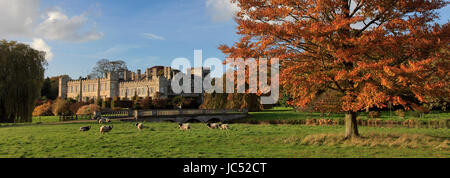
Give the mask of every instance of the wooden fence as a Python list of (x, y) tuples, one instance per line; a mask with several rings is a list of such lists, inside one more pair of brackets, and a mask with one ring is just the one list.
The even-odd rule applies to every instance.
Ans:
[(69, 121), (84, 120), (88, 120), (92, 119), (92, 115), (70, 115), (68, 116), (59, 116), (59, 120), (60, 122)]
[(219, 114), (230, 114), (243, 113), (247, 114), (249, 110), (245, 109), (228, 109), (218, 110), (198, 109), (181, 109), (179, 110), (135, 110), (133, 116), (136, 117), (136, 116), (141, 117), (149, 117), (168, 116), (189, 115), (200, 115)]
[(96, 112), (95, 115), (96, 116), (106, 117), (111, 118), (118, 118), (133, 117), (133, 111), (129, 110), (118, 110), (116, 111), (104, 111)]
[(137, 117), (135, 116), (142, 117), (150, 117), (167, 116), (188, 115), (198, 115), (219, 114), (223, 114), (244, 113), (248, 113), (248, 109), (227, 109), (219, 110), (197, 109), (180, 109), (178, 110), (129, 110), (107, 111), (100, 111), (95, 113), (95, 118), (101, 117), (116, 118)]

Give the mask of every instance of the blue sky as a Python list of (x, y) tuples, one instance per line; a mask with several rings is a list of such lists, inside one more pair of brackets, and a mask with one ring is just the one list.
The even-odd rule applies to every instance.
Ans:
[[(96, 0), (0, 0), (0, 9), (5, 8), (18, 7), (16, 11), (8, 10), (6, 17), (0, 17), (0, 22), (5, 21), (11, 22), (10, 29), (0, 29), (0, 38), (30, 43), (36, 47), (50, 51), (52, 55), (45, 75), (50, 76), (67, 74), (74, 78), (87, 75), (99, 59), (123, 60), (127, 62), (128, 66), (131, 70), (142, 69), (156, 65), (170, 65), (172, 60), (178, 57), (193, 59), (194, 49), (203, 49), (203, 59), (214, 57), (224, 60), (224, 55), (216, 48), (221, 44), (232, 44), (239, 39), (236, 33), (236, 25), (231, 15), (236, 9), (224, 0), (136, 0), (128, 1)], [(24, 24), (37, 24), (37, 30), (42, 29), (42, 33), (30, 32), (19, 32)], [(448, 6), (441, 10), (441, 19), (438, 23), (446, 23), (450, 18), (450, 8)], [(52, 19), (57, 19), (59, 26), (49, 25), (41, 22), (49, 19), (49, 24)], [(43, 33), (49, 29), (55, 34)], [(12, 22), (23, 22), (16, 24)]]

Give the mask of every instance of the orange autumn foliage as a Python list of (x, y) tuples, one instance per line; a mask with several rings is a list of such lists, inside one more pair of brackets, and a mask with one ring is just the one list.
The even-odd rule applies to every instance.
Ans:
[(281, 59), (280, 84), (292, 98), (291, 105), (303, 107), (312, 102), (323, 90), (331, 90), (340, 93), (341, 111), (350, 112), (357, 112), (367, 108), (376, 107), (380, 108), (387, 107), (388, 103), (395, 105), (401, 105), (407, 108), (414, 108), (420, 103), (425, 103), (449, 101), (450, 96), (450, 79), (447, 73), (450, 68), (449, 40), (450, 34), (450, 24), (439, 25), (433, 22), (438, 16), (435, 11), (445, 6), (449, 3), (443, 0), (325, 0), (309, 1), (287, 0), (231, 0), (240, 6), (240, 11), (236, 15), (237, 29), (241, 39), (232, 46), (223, 45), (219, 48), (231, 58), (269, 57)]

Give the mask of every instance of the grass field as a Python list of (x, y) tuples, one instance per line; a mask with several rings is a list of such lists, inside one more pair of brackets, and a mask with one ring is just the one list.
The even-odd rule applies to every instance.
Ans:
[[(266, 121), (271, 120), (294, 120), (317, 119), (321, 118), (332, 119), (344, 119), (344, 114), (337, 114), (323, 115), (322, 117), (320, 113), (296, 112), (291, 108), (275, 107), (275, 108), (262, 111), (262, 112), (249, 112), (250, 118), (245, 119), (248, 120)], [(387, 120), (403, 121), (410, 119), (424, 120), (428, 121), (431, 120), (435, 120), (450, 119), (450, 113), (446, 112), (440, 113), (436, 112), (428, 114), (425, 114), (423, 118), (419, 118), (414, 116), (412, 111), (406, 113), (405, 118), (401, 118), (395, 115), (394, 112), (381, 112), (380, 119)], [(43, 116), (39, 117), (33, 117), (33, 123), (51, 123), (58, 122), (58, 116)], [(361, 112), (358, 117), (362, 119), (367, 119), (367, 113)]]
[[(342, 141), (342, 133), (344, 128), (340, 126), (316, 127), (293, 125), (259, 125), (233, 124), (230, 131), (211, 130), (203, 124), (193, 124), (191, 131), (184, 132), (177, 129), (177, 123), (145, 123), (150, 127), (140, 132), (135, 128), (134, 123), (124, 122), (113, 122), (114, 128), (112, 133), (99, 134), (99, 125), (94, 123), (80, 123), (53, 125), (5, 126), (0, 128), (0, 157), (50, 158), (55, 157), (70, 157), (107, 158), (111, 157), (156, 158), (164, 157), (203, 158), (221, 158), (248, 157), (252, 158), (269, 157), (281, 157), (285, 158), (298, 157), (445, 157), (450, 158), (449, 142), (450, 134), (449, 129), (418, 129), (396, 128), (378, 128), (364, 127), (360, 128), (362, 135), (368, 137), (349, 141)], [(79, 127), (92, 124), (92, 130), (84, 133), (78, 131)]]
[[(263, 111), (264, 112), (254, 112), (250, 113), (251, 118), (248, 119), (263, 121), (266, 120), (294, 120), (315, 119), (321, 118), (332, 119), (344, 119), (345, 114), (337, 114), (323, 115), (322, 117), (320, 113), (296, 112), (291, 108), (275, 107), (275, 108)], [(380, 112), (380, 119), (387, 120), (402, 121), (410, 119), (425, 120), (435, 120), (450, 119), (450, 112), (439, 112), (433, 111), (432, 113), (426, 114), (421, 118), (414, 116), (414, 112), (412, 111), (405, 112), (405, 117), (403, 118), (396, 116), (394, 112), (384, 111), (386, 112)], [(362, 112), (358, 114), (358, 118), (364, 119), (368, 119), (366, 112)]]
[[(145, 123), (150, 127), (140, 132), (135, 128), (134, 123), (114, 121), (114, 131), (103, 135), (99, 133), (99, 125), (95, 123), (57, 123), (59, 117), (49, 116), (50, 117), (33, 118), (33, 124), (6, 124), (0, 125), (0, 157), (50, 158), (54, 157), (113, 158), (129, 157), (136, 158), (164, 158), (168, 157), (199, 158), (231, 158), (242, 157), (247, 158), (280, 157), (284, 158), (299, 157), (343, 157), (347, 158), (352, 157), (439, 157), (450, 158), (450, 132), (448, 128), (431, 129), (427, 128), (413, 128), (395, 127), (391, 128), (375, 127), (359, 127), (363, 138), (351, 140), (343, 140), (344, 126), (320, 126), (260, 124), (232, 124), (230, 131), (211, 130), (203, 124), (192, 124), (192, 130), (187, 132), (179, 131), (176, 123)], [(297, 120), (317, 118), (324, 118), (318, 113), (301, 113), (295, 112), (288, 108), (276, 108), (262, 112), (250, 113), (250, 120)], [(407, 119), (449, 119), (448, 113), (440, 113), (427, 115), (423, 118), (414, 118), (407, 115)], [(93, 130), (83, 133), (78, 131), (79, 127), (91, 125)], [(382, 119), (401, 119), (392, 117), (387, 112), (381, 114)], [(343, 119), (343, 115), (335, 114), (325, 118), (338, 119)], [(363, 113), (360, 118), (366, 117)]]

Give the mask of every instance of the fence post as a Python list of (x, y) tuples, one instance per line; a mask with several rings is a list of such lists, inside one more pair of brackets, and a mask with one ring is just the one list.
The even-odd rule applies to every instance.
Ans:
[(136, 122), (139, 118), (139, 110), (135, 110), (134, 113), (134, 115)]
[(128, 117), (132, 117), (133, 115), (133, 113), (131, 109), (126, 110), (128, 111)]

